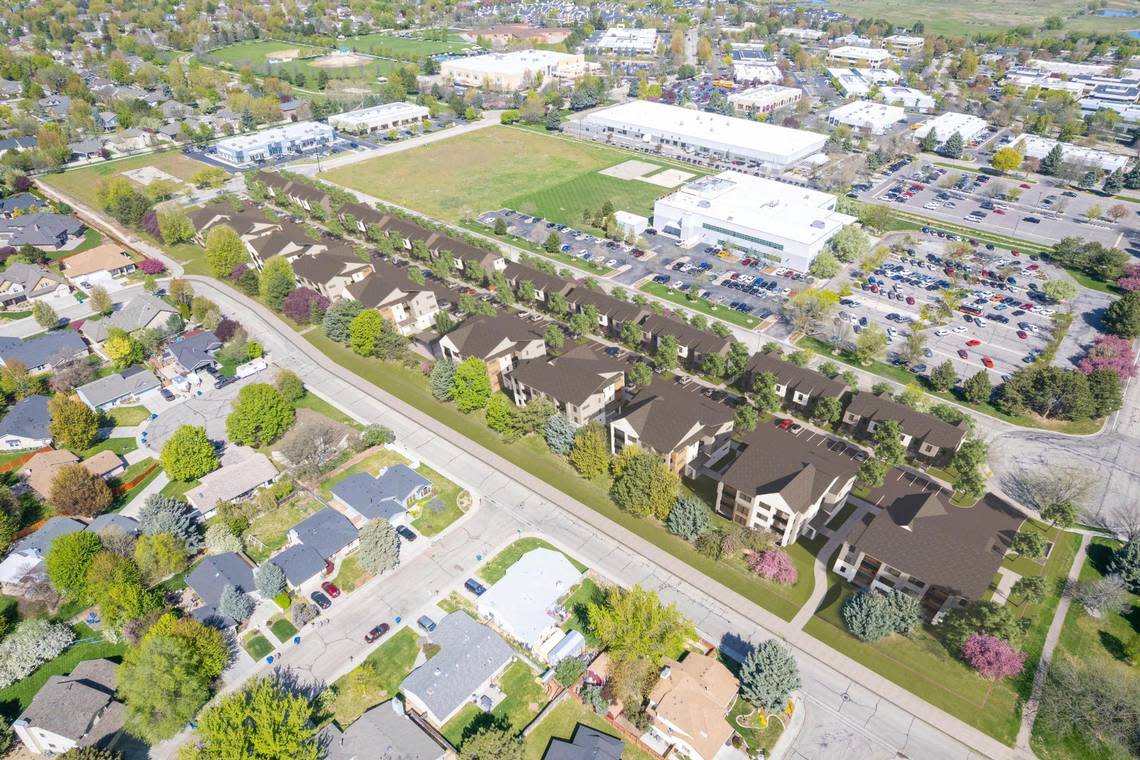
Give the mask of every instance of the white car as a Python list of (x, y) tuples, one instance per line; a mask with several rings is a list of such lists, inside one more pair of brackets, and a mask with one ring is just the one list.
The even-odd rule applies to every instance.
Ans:
[(967, 328), (962, 325), (958, 325), (953, 328), (953, 333), (958, 334), (962, 334), (967, 332)]
[(1055, 314), (1055, 310), (1048, 308), (1038, 309), (1036, 312), (1043, 316), (1049, 317)]
[(950, 334), (950, 331), (946, 329), (942, 329), (935, 331), (935, 335), (939, 337), (943, 337)]
[(618, 265), (618, 261), (615, 259), (610, 259), (605, 262), (606, 266), (610, 268), (616, 268)]
[(974, 322), (978, 327), (985, 327), (986, 323), (984, 319), (975, 317)]

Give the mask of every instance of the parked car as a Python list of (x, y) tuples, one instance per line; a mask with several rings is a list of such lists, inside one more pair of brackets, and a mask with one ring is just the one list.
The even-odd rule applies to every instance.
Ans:
[(310, 594), (310, 598), (320, 609), (324, 610), (331, 607), (331, 600), (323, 593), (319, 591), (314, 591)]
[(402, 525), (396, 528), (396, 531), (399, 536), (408, 542), (413, 542), (418, 538), (417, 534), (407, 527)]
[(988, 368), (994, 368), (994, 363), (990, 357), (982, 357), (982, 364)]
[(169, 401), (174, 401), (175, 397), (173, 393), (167, 388), (160, 389), (160, 394), (164, 400)]
[(788, 430), (795, 424), (794, 420), (789, 418), (785, 418), (778, 423), (778, 427), (782, 430)]
[(423, 630), (430, 633), (436, 629), (436, 623), (431, 618), (426, 615), (422, 615), (417, 621), (417, 625)]
[(476, 580), (472, 578), (468, 578), (464, 585), (467, 590), (476, 596), (482, 596), (486, 591), (486, 587)]
[(365, 636), (366, 643), (372, 643), (387, 633), (390, 629), (388, 623), (382, 623), (372, 628)]
[(321, 583), (321, 589), (330, 597), (334, 599), (339, 597), (341, 593), (338, 587), (330, 581), (325, 581)]

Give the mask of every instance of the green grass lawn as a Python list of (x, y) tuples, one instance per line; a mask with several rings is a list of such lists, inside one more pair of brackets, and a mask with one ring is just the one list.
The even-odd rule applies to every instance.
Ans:
[(284, 643), (288, 641), (297, 634), (297, 628), (286, 618), (280, 617), (270, 625), (270, 630), (280, 643)]
[(359, 554), (354, 552), (343, 560), (333, 581), (341, 590), (347, 593), (354, 590), (372, 576), (360, 565)]
[(962, 36), (1005, 31), (1015, 24), (1039, 29), (1047, 16), (1058, 15), (1065, 19), (1062, 31), (1054, 34), (1061, 35), (1070, 31), (1095, 31), (1107, 34), (1122, 32), (1137, 28), (1137, 18), (1111, 18), (1086, 14), (1068, 18), (1089, 7), (1079, 0), (1048, 0), (1030, 5), (1019, 2), (986, 2), (982, 0), (968, 0), (950, 5), (934, 0), (920, 0), (903, 4), (887, 0), (830, 0), (828, 8), (859, 18), (874, 19), (882, 18), (903, 26), (910, 26), (916, 21), (923, 22), (926, 33)]
[(286, 50), (300, 50), (302, 55), (310, 55), (315, 56), (327, 52), (329, 48), (324, 48), (298, 43), (270, 40), (250, 40), (209, 51), (210, 56), (235, 67), (239, 67), (245, 64), (267, 64), (267, 55)]
[(185, 493), (192, 488), (200, 484), (199, 480), (189, 481), (179, 481), (171, 480), (160, 490), (160, 494), (164, 496), (180, 498), (185, 498)]
[(856, 507), (853, 503), (847, 502), (831, 519), (827, 524), (828, 528), (835, 530), (842, 526), (846, 521), (855, 511)]
[(94, 455), (106, 450), (122, 456), (137, 449), (138, 445), (137, 440), (132, 437), (122, 437), (120, 438), (109, 438), (99, 441), (91, 447), (81, 452), (76, 453), (83, 459), (87, 459)]
[[(608, 200), (618, 209), (650, 216), (655, 199), (670, 190), (639, 180), (623, 180), (599, 174), (600, 170), (634, 159), (667, 167), (673, 164), (615, 148), (508, 127), (498, 126), (468, 133), (417, 148), (345, 166), (320, 174), (321, 178), (362, 191), (452, 223), (503, 207), (581, 228), (583, 209), (597, 210)], [(695, 173), (701, 171), (687, 165), (685, 170)]]
[(562, 606), (569, 610), (570, 616), (562, 626), (563, 631), (577, 630), (584, 635), (588, 647), (597, 647), (599, 643), (590, 628), (587, 616), (588, 605), (592, 603), (599, 604), (605, 601), (605, 591), (589, 578), (585, 578), (577, 587), (563, 602)]
[[(1137, 668), (1126, 661), (1122, 649), (1129, 640), (1140, 633), (1140, 595), (1129, 594), (1131, 609), (1127, 614), (1109, 614), (1098, 620), (1088, 615), (1079, 604), (1073, 603), (1069, 607), (1054, 656), (1055, 661), (1064, 658), (1099, 664), (1122, 679), (1137, 679)], [(1098, 742), (1090, 742), (1082, 735), (1075, 732), (1065, 736), (1057, 736), (1035, 723), (1031, 741), (1032, 749), (1041, 760), (1098, 760), (1105, 757), (1114, 757), (1108, 747)], [(1119, 542), (1103, 538), (1097, 538), (1091, 541), (1080, 572), (1080, 581), (1091, 581), (1103, 577), (1112, 552), (1119, 546)]]
[(622, 755), (623, 760), (655, 760), (655, 756), (650, 754), (633, 744), (616, 729), (591, 709), (570, 698), (566, 698), (543, 717), (542, 721), (535, 726), (524, 740), (525, 760), (541, 760), (553, 738), (571, 740), (577, 726), (581, 724), (623, 740), (624, 748)]
[(398, 464), (409, 464), (409, 460), (397, 453), (389, 449), (381, 447), (363, 459), (327, 478), (320, 484), (320, 496), (327, 501), (331, 496), (332, 488), (353, 474), (366, 473), (375, 477), (382, 468)]
[(428, 498), (421, 501), (415, 508), (418, 513), (412, 521), (412, 526), (420, 533), (426, 536), (432, 536), (441, 532), (461, 517), (464, 513), (459, 504), (460, 497), (464, 492), (459, 486), (422, 463), (416, 470), (433, 483), (433, 492)]
[(687, 308), (749, 329), (755, 328), (762, 321), (754, 316), (737, 311), (726, 306), (714, 304), (704, 298), (690, 299), (684, 294), (674, 289), (660, 283), (650, 281), (642, 284), (638, 289)]
[(107, 415), (113, 422), (114, 426), (125, 427), (132, 427), (140, 424), (150, 417), (150, 412), (146, 407), (140, 406), (124, 406), (122, 407), (116, 407), (108, 411)]
[(321, 509), (323, 505), (314, 498), (302, 495), (276, 507), (254, 519), (244, 537), (247, 555), (257, 563), (261, 563), (286, 544), (288, 530), (303, 519)]
[(740, 725), (739, 719), (743, 719), (747, 723), (758, 720), (757, 716), (749, 714), (756, 710), (752, 705), (742, 698), (737, 698), (726, 719), (729, 723), (740, 735), (749, 749), (754, 753), (763, 751), (767, 756), (783, 732), (784, 726), (780, 716), (771, 716), (766, 727)]
[(50, 252), (46, 255), (52, 260), (62, 258), (89, 250), (98, 246), (103, 243), (103, 235), (99, 230), (92, 228), (88, 228), (85, 233), (83, 242), (74, 248), (66, 251), (60, 251)]
[[(543, 548), (560, 551), (543, 539), (527, 537), (515, 541), (489, 560), (477, 571), (477, 575), (485, 581), (493, 584), (505, 576), (507, 570), (526, 554), (534, 549)], [(587, 567), (568, 554), (563, 553), (572, 564), (581, 571), (586, 571)]]
[(460, 51), (472, 47), (474, 43), (468, 43), (457, 35), (448, 35), (448, 40), (434, 40), (419, 38), (405, 38), (383, 33), (375, 33), (344, 38), (340, 44), (356, 51), (379, 56), (408, 60), (418, 60), (430, 55)]
[(77, 636), (77, 641), (95, 638), (99, 640), (74, 644), (59, 656), (43, 665), (25, 678), (0, 690), (0, 714), (9, 721), (14, 720), (30, 703), (32, 699), (50, 676), (68, 674), (82, 661), (102, 658), (117, 661), (121, 658), (127, 647), (126, 643), (115, 644), (102, 639), (99, 635), (83, 624), (73, 626)]
[(488, 715), (473, 704), (466, 704), (456, 716), (443, 725), (441, 733), (455, 746), (460, 748), (465, 739), (492, 720), (501, 721), (513, 734), (521, 731), (538, 713), (547, 701), (542, 686), (537, 683), (537, 676), (524, 662), (515, 660), (503, 673), (498, 680), (499, 687), (507, 696)]
[(323, 399), (308, 391), (303, 397), (294, 403), (295, 408), (299, 409), (304, 408), (318, 413), (324, 416), (358, 430), (363, 428), (363, 425)]
[(332, 361), (378, 386), (486, 448), (515, 463), (530, 473), (680, 559), (706, 575), (786, 620), (790, 620), (811, 594), (810, 552), (793, 546), (789, 552), (800, 570), (801, 582), (792, 587), (780, 587), (759, 579), (740, 564), (720, 562), (701, 555), (691, 544), (668, 532), (663, 524), (622, 512), (608, 497), (608, 484), (604, 480), (588, 481), (580, 477), (566, 461), (552, 454), (539, 437), (531, 436), (509, 444), (485, 426), (481, 415), (464, 415), (453, 406), (436, 401), (431, 395), (424, 377), (418, 370), (361, 357), (316, 331), (310, 331), (302, 336), (329, 357)]
[(461, 610), (468, 612), (473, 617), (478, 618), (476, 606), (468, 599), (462, 596), (456, 591), (452, 591), (448, 596), (438, 601), (436, 605), (446, 613), (449, 613)]
[(43, 175), (39, 180), (93, 207), (98, 208), (96, 197), (98, 183), (101, 178), (117, 174), (127, 170), (148, 166), (153, 166), (185, 182), (189, 182), (192, 176), (207, 165), (187, 157), (177, 150), (135, 156), (87, 165), (56, 174)]
[(245, 650), (255, 661), (259, 661), (272, 653), (274, 648), (267, 638), (259, 633), (254, 633), (243, 640), (242, 646)]
[(351, 672), (337, 680), (331, 687), (334, 697), (331, 707), (335, 721), (344, 729), (368, 709), (395, 696), (402, 681), (411, 671), (419, 651), (417, 634), (410, 628), (402, 627), (367, 656), (364, 661)]

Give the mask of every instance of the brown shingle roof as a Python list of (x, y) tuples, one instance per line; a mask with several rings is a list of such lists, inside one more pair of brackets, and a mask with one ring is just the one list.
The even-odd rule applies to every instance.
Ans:
[(865, 421), (877, 421), (895, 420), (899, 422), (905, 434), (943, 448), (955, 449), (966, 436), (967, 431), (964, 425), (956, 426), (930, 415), (918, 411), (885, 397), (862, 391), (855, 394), (848, 405), (846, 411), (859, 416)]
[(309, 254), (298, 257), (293, 263), (293, 269), (296, 276), (309, 281), (323, 284), (337, 276), (347, 275), (360, 270), (369, 268), (369, 265), (349, 250), (339, 249), (313, 254)]
[(692, 352), (703, 354), (722, 353), (728, 351), (731, 341), (727, 338), (722, 338), (710, 332), (698, 329), (684, 322), (663, 316), (649, 315), (642, 324), (644, 330), (655, 336), (664, 335), (672, 335), (677, 338), (679, 344), (686, 347)]
[(629, 322), (639, 323), (644, 317), (650, 313), (646, 307), (618, 299), (598, 289), (579, 286), (574, 288), (567, 296), (568, 302), (578, 310), (588, 305), (594, 305), (600, 314), (607, 317), (611, 323), (616, 322), (624, 323)]
[(471, 317), (445, 336), (457, 347), (460, 354), (465, 357), (474, 356), (484, 359), (489, 359), (502, 353), (500, 347), (505, 341), (511, 344), (512, 348), (536, 340), (543, 341), (547, 322), (534, 323), (513, 314), (501, 313), (492, 316), (482, 315)]
[(682, 662), (666, 660), (667, 673), (663, 673), (651, 692), (649, 699), (655, 715), (684, 732), (686, 741), (704, 758), (713, 758), (732, 736), (735, 730), (724, 717), (735, 698), (739, 683), (727, 668), (711, 656), (689, 653)]
[(734, 419), (734, 411), (726, 405), (712, 401), (699, 393), (695, 384), (685, 388), (671, 380), (655, 379), (648, 387), (641, 389), (625, 407), (621, 417), (634, 429), (643, 445), (661, 454), (672, 451), (696, 437), (712, 434), (714, 430)]
[(758, 352), (751, 357), (747, 368), (750, 376), (758, 375), (764, 372), (770, 372), (776, 377), (780, 385), (786, 386), (794, 392), (799, 392), (814, 397), (818, 396), (840, 398), (847, 390), (846, 384), (841, 381), (830, 379), (821, 373), (806, 367), (801, 367), (774, 354)]
[(69, 277), (79, 277), (97, 272), (119, 269), (129, 265), (133, 262), (121, 245), (112, 242), (103, 244), (83, 252), (69, 256), (62, 260), (64, 274)]
[(616, 375), (624, 371), (627, 365), (592, 349), (589, 345), (580, 345), (553, 359), (542, 358), (523, 361), (518, 364), (513, 373), (514, 379), (563, 403), (579, 405), (586, 401), (590, 396), (613, 383)]
[(511, 262), (504, 268), (504, 273), (511, 285), (516, 288), (521, 281), (529, 281), (532, 285), (541, 290), (548, 296), (554, 293), (565, 293), (571, 288), (572, 283), (565, 279), (534, 268), (515, 262)]

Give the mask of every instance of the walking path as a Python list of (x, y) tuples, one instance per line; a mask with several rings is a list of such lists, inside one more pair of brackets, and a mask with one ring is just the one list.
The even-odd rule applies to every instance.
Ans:
[(816, 555), (812, 566), (814, 581), (813, 593), (795, 615), (790, 625), (797, 630), (802, 629), (815, 613), (827, 592), (829, 587), (828, 576), (828, 569), (831, 558), (850, 534), (862, 522), (863, 516), (871, 510), (865, 505), (858, 505), (856, 510), (836, 529), (831, 534), (827, 542)]
[[(1022, 719), (1016, 743), (1017, 749), (1031, 754), (1030, 739), (1033, 724), (1053, 652), (1058, 642), (1068, 610), (1071, 604), (1071, 595), (1063, 594), (1053, 617), (1035, 673), (1031, 694), (1022, 711)], [(1087, 548), (1092, 536), (1088, 533), (1083, 533), (1081, 543), (1067, 577), (1067, 582), (1071, 584), (1077, 580), (1086, 557)]]

